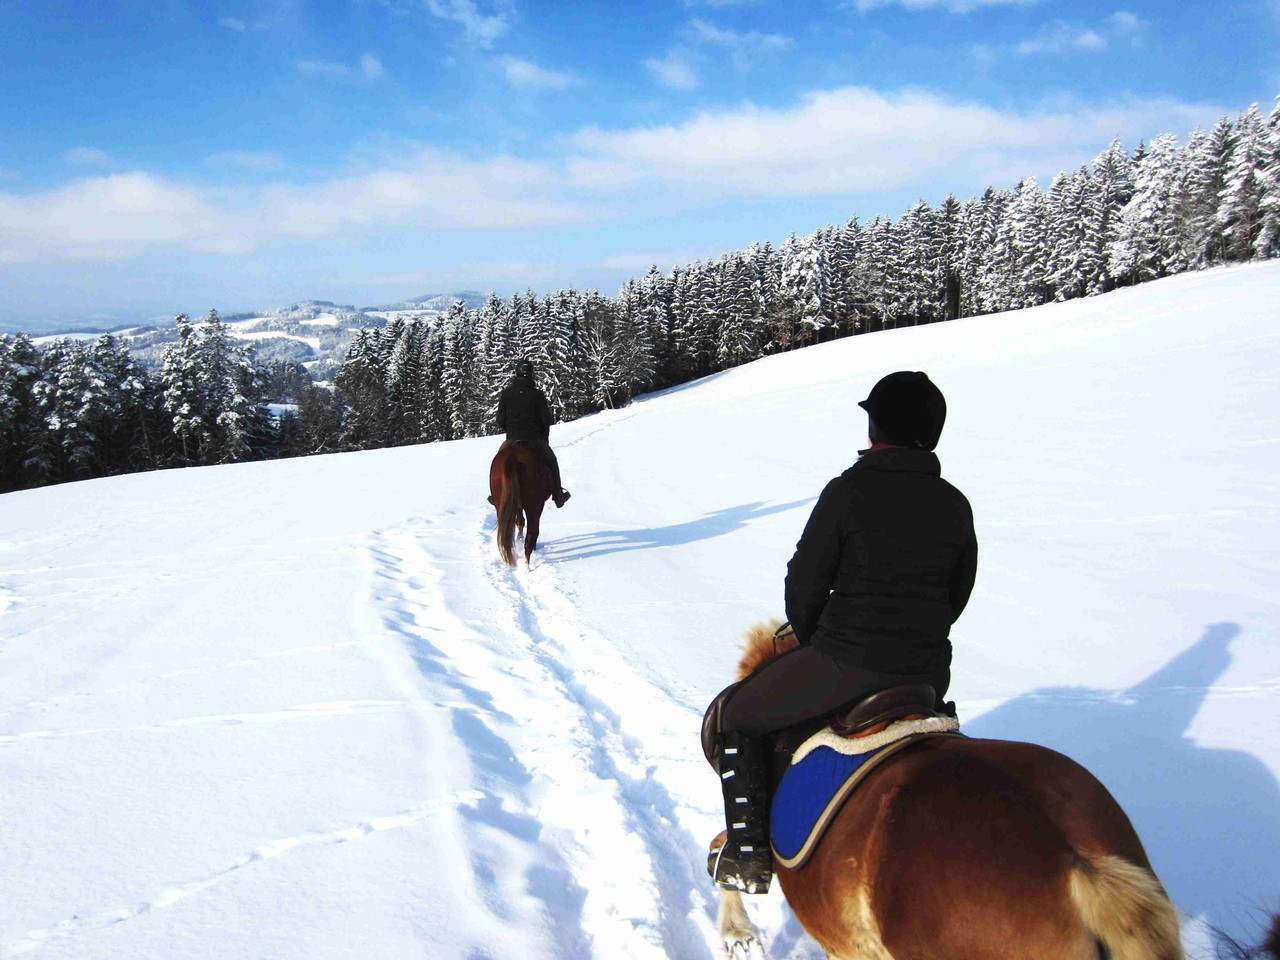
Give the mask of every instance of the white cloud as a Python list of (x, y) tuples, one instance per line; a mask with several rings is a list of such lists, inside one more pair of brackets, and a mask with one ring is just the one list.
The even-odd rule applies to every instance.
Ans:
[(1086, 53), (1098, 53), (1108, 50), (1113, 43), (1127, 43), (1134, 47), (1140, 47), (1149, 24), (1129, 11), (1120, 10), (1112, 14), (1096, 27), (1060, 20), (1046, 24), (1034, 35), (1008, 45), (977, 44), (970, 51), (980, 63), (990, 65), (1006, 54), (1021, 56), (1058, 56)]
[(788, 49), (794, 44), (789, 37), (756, 31), (742, 32), (717, 26), (701, 19), (693, 19), (688, 26), (688, 34), (694, 42), (724, 48), (731, 52), (736, 66), (745, 70), (760, 56)]
[(487, 48), (511, 27), (513, 16), (509, 3), (499, 2), (492, 13), (482, 13), (474, 0), (425, 0), (427, 8), (434, 16), (460, 24), (463, 28), (467, 39)]
[(1135, 32), (1145, 26), (1145, 22), (1131, 12), (1121, 10), (1114, 13), (1108, 17), (1108, 23), (1120, 32)]
[(533, 62), (506, 55), (497, 61), (509, 82), (515, 87), (534, 90), (564, 90), (580, 81), (571, 74), (541, 67)]
[(691, 90), (697, 88), (700, 82), (697, 73), (683, 52), (676, 50), (661, 58), (651, 58), (644, 60), (643, 64), (660, 84), (676, 90)]
[(504, 228), (598, 221), (606, 211), (570, 196), (554, 166), (501, 156), (478, 161), (425, 147), (398, 164), (310, 184), (276, 182), (255, 186), (242, 183), (227, 187), (193, 187), (145, 172), (85, 178), (48, 191), (23, 196), (0, 192), (0, 263), (123, 259), (151, 249), (176, 249), (237, 256), (268, 246), (333, 240), (399, 229)]
[(1107, 48), (1109, 42), (1096, 31), (1090, 28), (1076, 26), (1062, 22), (1057, 22), (1045, 28), (1034, 37), (1025, 39), (1013, 45), (1013, 52), (1020, 56), (1059, 55), (1077, 52), (1100, 52)]
[(943, 9), (956, 14), (969, 13), (983, 8), (999, 6), (1032, 6), (1042, 0), (853, 0), (852, 4), (861, 14), (883, 8), (899, 6), (907, 10), (916, 11)]
[(223, 17), (218, 20), (218, 24), (227, 29), (240, 33), (245, 33), (248, 28), (246, 22), (240, 19), (232, 17)]
[(357, 79), (369, 82), (379, 79), (385, 75), (385, 71), (380, 60), (371, 54), (364, 54), (355, 66), (340, 62), (320, 60), (309, 60), (299, 61), (294, 65), (305, 76), (347, 81)]
[(103, 165), (111, 162), (111, 158), (108, 153), (98, 148), (85, 146), (77, 146), (64, 152), (63, 159), (70, 163), (80, 165)]
[(677, 42), (663, 58), (649, 58), (642, 62), (659, 83), (672, 89), (691, 90), (699, 86), (698, 65), (706, 60), (705, 49), (718, 48), (728, 52), (735, 67), (743, 71), (749, 70), (760, 57), (788, 49), (794, 44), (790, 37), (756, 31), (743, 32), (719, 26), (699, 18), (694, 18), (682, 28)]
[(1091, 158), (1113, 138), (1190, 129), (1221, 113), (1219, 108), (1167, 100), (1129, 100), (1098, 107), (1057, 107), (1023, 112), (1003, 111), (978, 103), (953, 101), (922, 90), (885, 94), (866, 88), (850, 87), (807, 94), (795, 107), (779, 110), (748, 105), (732, 111), (704, 112), (684, 124), (620, 131), (582, 130), (572, 139), (577, 153), (569, 161), (573, 179), (582, 190), (627, 192), (650, 186), (706, 201), (714, 198), (852, 195), (905, 188), (940, 178), (973, 183), (975, 188), (1014, 182), (1027, 175), (1070, 169)]
[(845, 197), (852, 213), (876, 213), (859, 207), (857, 198), (938, 188), (977, 193), (987, 185), (1007, 186), (1028, 175), (1045, 176), (1086, 163), (1117, 136), (1130, 143), (1165, 132), (1184, 133), (1225, 113), (1220, 105), (1129, 98), (1102, 104), (1059, 103), (1015, 112), (916, 89), (885, 93), (858, 86), (812, 92), (785, 109), (751, 106), (700, 113), (680, 124), (613, 130), (583, 128), (557, 144), (559, 156), (532, 160), (504, 154), (477, 159), (425, 146), (403, 147), (396, 158), (371, 157), (362, 171), (309, 183), (236, 179), (232, 162), (225, 186), (194, 186), (146, 172), (80, 178), (53, 189), (22, 194), (0, 190), (0, 262), (25, 263), (120, 259), (155, 250), (241, 255), (269, 247), (335, 243), (400, 230), (501, 229), (595, 223), (705, 207), (723, 202), (808, 197)]

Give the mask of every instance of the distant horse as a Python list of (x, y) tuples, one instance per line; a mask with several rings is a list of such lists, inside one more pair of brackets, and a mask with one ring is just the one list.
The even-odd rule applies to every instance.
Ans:
[[(800, 924), (834, 959), (873, 960), (1183, 960), (1177, 916), (1129, 820), (1105, 787), (1081, 766), (1061, 754), (1033, 744), (950, 736), (925, 737), (875, 768), (852, 792), (807, 861), (791, 870), (775, 858), (775, 874)], [(731, 956), (764, 956), (758, 932), (746, 914), (740, 892), (721, 889), (719, 928)], [(774, 641), (773, 624), (753, 627), (747, 634), (738, 679), (797, 645), (794, 635)]]
[(515, 565), (514, 539), (517, 531), (523, 536), (526, 564), (536, 548), (540, 529), (540, 520), (546, 501), (552, 496), (553, 480), (551, 471), (530, 445), (521, 441), (505, 441), (497, 452), (491, 464), (489, 476), (491, 499), (497, 513), (497, 543), (501, 557), (508, 565)]

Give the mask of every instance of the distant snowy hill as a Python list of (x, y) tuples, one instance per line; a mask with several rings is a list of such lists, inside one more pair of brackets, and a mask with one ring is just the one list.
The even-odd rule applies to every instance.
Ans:
[[(254, 343), (261, 361), (279, 360), (299, 362), (321, 375), (342, 360), (355, 329), (381, 327), (395, 317), (431, 320), (443, 314), (458, 300), (473, 309), (484, 303), (486, 296), (472, 290), (454, 294), (430, 294), (386, 306), (361, 308), (324, 301), (309, 300), (258, 312), (220, 315), (233, 337)], [(37, 343), (47, 343), (60, 337), (91, 339), (109, 332), (129, 348), (134, 357), (149, 365), (156, 365), (165, 347), (177, 340), (176, 326), (168, 320), (132, 326), (109, 324), (99, 327), (79, 322), (72, 328), (45, 330), (33, 336)], [(202, 317), (191, 316), (194, 323)]]
[[(531, 960), (720, 957), (704, 844), (720, 828), (719, 789), (697, 746), (702, 708), (731, 677), (742, 629), (781, 611), (784, 569), (817, 494), (866, 440), (859, 400), (884, 372), (923, 368), (946, 392), (950, 416), (938, 451), (945, 475), (972, 500), (981, 553), (974, 599), (956, 627), (953, 690), (968, 734), (1043, 742), (1094, 770), (1126, 809), (1179, 909), (1191, 960), (1214, 960), (1209, 925), (1252, 939), (1280, 889), (1280, 261), (1184, 275), (1065, 304), (862, 336), (767, 358), (552, 430), (573, 501), (543, 518), (544, 543), (531, 570), (498, 563), (485, 478), (498, 438), (117, 477), (0, 495), (0, 957), (327, 960), (356, 957)], [(749, 904), (775, 958), (820, 958), (776, 891)], [(298, 337), (321, 336), (323, 312), (293, 321)]]

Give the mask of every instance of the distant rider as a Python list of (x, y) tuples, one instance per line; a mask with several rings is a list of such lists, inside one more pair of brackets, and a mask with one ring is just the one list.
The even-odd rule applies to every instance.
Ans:
[(903, 684), (930, 684), (940, 705), (949, 685), (952, 654), (948, 631), (968, 603), (976, 574), (977, 546), (970, 504), (960, 491), (942, 479), (935, 453), (947, 410), (943, 395), (924, 373), (903, 371), (883, 377), (859, 405), (869, 414), (869, 444), (852, 467), (828, 483), (815, 505), (786, 571), (785, 610), (801, 646), (773, 659), (748, 678), (722, 692), (708, 709), (708, 724), (718, 722), (719, 735), (709, 759), (721, 775), (729, 831), (724, 847), (708, 861), (713, 878), (722, 885), (749, 892), (765, 892), (773, 875), (769, 835), (769, 737), (780, 730), (833, 716), (874, 692)]
[(534, 449), (552, 472), (554, 489), (552, 497), (557, 509), (570, 499), (570, 493), (562, 488), (560, 470), (556, 456), (549, 444), (549, 434), (553, 419), (545, 394), (534, 383), (534, 368), (531, 360), (523, 359), (516, 363), (513, 377), (501, 392), (496, 413), (496, 425), (505, 432), (507, 441), (524, 441)]

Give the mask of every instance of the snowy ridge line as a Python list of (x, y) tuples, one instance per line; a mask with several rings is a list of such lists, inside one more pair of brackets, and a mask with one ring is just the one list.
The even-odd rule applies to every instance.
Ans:
[(284, 710), (239, 714), (188, 717), (151, 724), (112, 728), (93, 728), (76, 731), (34, 731), (26, 733), (0, 736), (0, 744), (34, 740), (62, 739), (96, 735), (159, 730), (205, 725), (232, 725), (285, 722), (308, 719), (324, 719), (377, 713), (404, 706), (404, 701), (374, 700), (332, 701), (306, 704)]
[(15, 957), (30, 953), (58, 939), (112, 926), (171, 906), (219, 884), (255, 863), (273, 859), (291, 851), (308, 847), (339, 844), (361, 839), (375, 833), (406, 827), (462, 805), (484, 799), (480, 791), (461, 791), (409, 810), (366, 818), (355, 824), (329, 831), (282, 838), (262, 844), (232, 865), (208, 877), (165, 889), (149, 899), (133, 905), (86, 914), (78, 914), (51, 927), (30, 930), (16, 940), (0, 944), (0, 957)]
[[(613, 786), (626, 834), (639, 838), (649, 871), (642, 878), (639, 863), (628, 862), (623, 880), (609, 875), (583, 878), (584, 886), (617, 899), (617, 909), (636, 911), (637, 887), (643, 883), (655, 916), (630, 918), (643, 934), (645, 927), (661, 939), (662, 955), (685, 957), (722, 952), (723, 947), (713, 931), (714, 903), (701, 892), (710, 889), (702, 879), (704, 866), (700, 843), (679, 823), (682, 802), (661, 782), (657, 758), (647, 756), (641, 739), (627, 735), (622, 715), (604, 700), (603, 688), (612, 687), (620, 703), (647, 698), (670, 703), (627, 667), (613, 648), (583, 625), (574, 606), (560, 588), (553, 565), (536, 557), (533, 568), (506, 569), (492, 556), (491, 520), (476, 550), (495, 589), (509, 598), (513, 617), (528, 646), (525, 654), (546, 671), (566, 704), (577, 712), (588, 737), (577, 758), (590, 775)], [(607, 670), (589, 670), (576, 666), (577, 654), (583, 650), (609, 661)], [(583, 851), (590, 867), (593, 853), (585, 844)], [(706, 926), (693, 919), (701, 914)], [(613, 957), (615, 948), (601, 953)]]

